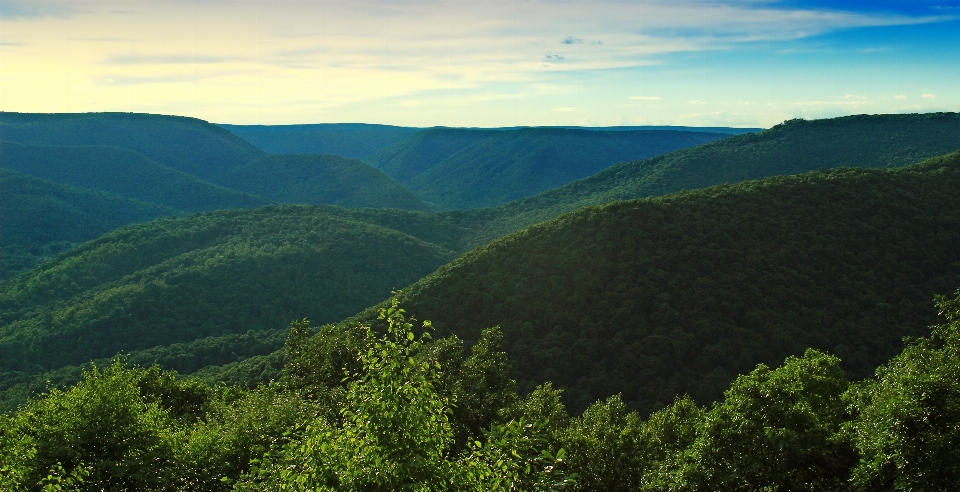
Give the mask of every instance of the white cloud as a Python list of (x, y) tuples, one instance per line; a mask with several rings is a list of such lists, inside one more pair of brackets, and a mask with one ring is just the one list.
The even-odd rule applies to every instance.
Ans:
[(630, 96), (629, 99), (632, 100), (661, 100), (661, 98), (657, 96)]
[(936, 97), (936, 95), (928, 93), (924, 93), (922, 96), (923, 98), (930, 99), (935, 99)]

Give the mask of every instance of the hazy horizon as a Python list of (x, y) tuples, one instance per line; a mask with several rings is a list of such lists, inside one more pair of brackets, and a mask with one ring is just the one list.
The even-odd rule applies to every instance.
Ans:
[(0, 0), (0, 110), (26, 112), (137, 112), (191, 116), (222, 124), (372, 123), (414, 127), (619, 126), (769, 127), (789, 118), (821, 118), (858, 114), (960, 111), (960, 1), (827, 1), (817, 0), (526, 2), (355, 1), (349, 2), (158, 1), (147, 2)]

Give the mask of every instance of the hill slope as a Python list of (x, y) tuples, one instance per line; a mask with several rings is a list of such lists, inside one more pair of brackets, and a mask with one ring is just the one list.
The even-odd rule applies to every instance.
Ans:
[(401, 127), (386, 125), (341, 123), (337, 124), (263, 125), (239, 125), (223, 124), (219, 125), (266, 152), (273, 154), (332, 154), (354, 159), (363, 159), (417, 132), (418, 128)]
[(264, 155), (263, 151), (224, 129), (196, 118), (129, 113), (83, 113), (37, 114), (0, 112), (0, 140), (37, 145), (81, 146), (98, 145), (126, 148), (137, 152), (158, 163), (214, 182), (220, 174)]
[(169, 208), (127, 199), (116, 195), (62, 185), (7, 169), (0, 168), (0, 250), (0, 280), (25, 270), (79, 243), (93, 239), (111, 230), (128, 224), (181, 213)]
[[(960, 152), (901, 169), (886, 170), (845, 168), (715, 187), (667, 196), (586, 208), (495, 241), (464, 255), (403, 291), (401, 303), (417, 319), (443, 320), (439, 334), (453, 333), (473, 341), (482, 328), (495, 323), (502, 326), (517, 380), (526, 391), (546, 380), (565, 388), (568, 400), (577, 411), (601, 397), (620, 392), (629, 404), (646, 412), (664, 406), (678, 394), (689, 393), (702, 402), (713, 401), (734, 376), (761, 362), (772, 364), (812, 346), (839, 354), (851, 376), (862, 377), (901, 348), (899, 340), (936, 320), (930, 303), (935, 294), (950, 294), (960, 280)], [(372, 320), (372, 309), (360, 316)]]
[[(457, 231), (438, 228), (430, 215), (392, 210), (364, 210), (355, 214), (338, 207), (270, 206), (255, 210), (219, 211), (132, 225), (112, 232), (59, 256), (56, 260), (0, 285), (0, 384), (23, 376), (129, 351), (217, 335), (284, 328), (291, 319), (307, 317), (317, 323), (335, 322), (389, 296), (391, 288), (409, 284), (457, 256), (447, 246)], [(426, 231), (425, 240), (418, 238), (418, 230)]]
[(679, 191), (770, 176), (800, 173), (817, 169), (845, 166), (890, 168), (905, 165), (960, 149), (960, 113), (934, 113), (901, 115), (863, 115), (811, 121), (791, 120), (761, 133), (736, 136), (640, 161), (621, 163), (589, 177), (532, 197), (523, 198), (494, 209), (452, 214), (452, 216), (484, 216), (484, 223), (471, 244), (477, 246), (499, 237), (585, 206), (602, 204), (610, 201), (662, 195)]
[(219, 181), (233, 188), (265, 197), (275, 203), (329, 204), (350, 207), (395, 208), (410, 210), (429, 211), (429, 207), (409, 191), (382, 172), (362, 162), (333, 155), (286, 154), (268, 156), (252, 161), (225, 174)]
[(133, 199), (157, 204), (189, 212), (233, 208), (253, 208), (267, 204), (265, 199), (209, 183), (189, 174), (160, 165), (133, 151), (116, 147), (96, 146), (46, 146), (26, 145), (9, 142), (0, 142), (0, 167), (11, 169), (63, 184), (104, 191)]
[(404, 183), (413, 192), (439, 209), (465, 209), (497, 206), (522, 197), (536, 194), (594, 174), (618, 162), (641, 159), (724, 138), (729, 135), (697, 132), (657, 131), (607, 131), (549, 128), (529, 128), (491, 133), (488, 137), (461, 149)]

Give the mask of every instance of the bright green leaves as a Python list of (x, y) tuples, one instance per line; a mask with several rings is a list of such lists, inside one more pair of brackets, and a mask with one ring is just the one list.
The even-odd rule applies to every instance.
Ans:
[(853, 386), (847, 396), (856, 419), (848, 424), (848, 432), (860, 455), (860, 461), (853, 473), (853, 481), (864, 490), (890, 489), (915, 490), (948, 490), (960, 483), (960, 290), (956, 299), (938, 298), (938, 305), (949, 322), (934, 327), (932, 338), (913, 341), (902, 353), (877, 370), (876, 378)]

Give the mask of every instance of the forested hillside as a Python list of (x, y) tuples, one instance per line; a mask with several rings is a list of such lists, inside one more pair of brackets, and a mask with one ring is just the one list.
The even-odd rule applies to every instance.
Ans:
[(234, 208), (254, 208), (269, 203), (266, 199), (215, 185), (189, 174), (156, 163), (136, 152), (118, 147), (96, 146), (50, 146), (26, 145), (9, 142), (0, 142), (0, 167), (11, 169), (56, 182), (84, 188), (104, 191), (129, 198), (189, 212)]
[(0, 167), (0, 281), (10, 277), (81, 243), (95, 238), (109, 231), (127, 224), (181, 213), (169, 208), (128, 199), (115, 195), (58, 184)]
[(451, 155), (470, 145), (481, 141), (502, 130), (445, 128), (444, 127), (425, 129), (370, 156), (364, 160), (384, 172), (402, 184), (408, 182), (420, 174), (427, 171)]
[(773, 369), (763, 364), (736, 378), (717, 403), (703, 408), (684, 395), (646, 419), (625, 407), (619, 396), (595, 402), (580, 416), (571, 416), (560, 400), (561, 392), (546, 384), (521, 398), (507, 374), (510, 362), (498, 348), (499, 330), (485, 330), (468, 355), (457, 337), (433, 339), (431, 323), (415, 324), (395, 301), (379, 311), (382, 335), (363, 325), (324, 326), (314, 335), (306, 322), (292, 322), (277, 379), (251, 390), (214, 386), (158, 368), (125, 367), (122, 360), (86, 370), (80, 383), (66, 390), (52, 389), (10, 415), (0, 416), (0, 487), (11, 490), (166, 490), (227, 491), (296, 490), (641, 490), (645, 491), (786, 490), (950, 490), (958, 481), (960, 405), (960, 290), (955, 298), (938, 297), (935, 307), (947, 318), (876, 370), (875, 376), (853, 383), (844, 377), (839, 358), (810, 348)]
[[(566, 400), (576, 412), (598, 399), (620, 392), (628, 406), (647, 412), (666, 406), (678, 394), (690, 393), (701, 404), (714, 400), (734, 376), (761, 362), (771, 364), (812, 347), (838, 354), (851, 377), (864, 377), (878, 364), (901, 349), (901, 337), (915, 334), (935, 319), (929, 301), (960, 283), (960, 152), (904, 168), (889, 170), (847, 168), (719, 186), (666, 196), (586, 208), (495, 241), (466, 254), (403, 291), (400, 302), (418, 319), (437, 320), (438, 331), (474, 341), (482, 328), (500, 324), (522, 392), (548, 380), (566, 390)], [(374, 308), (359, 318), (370, 321)]]
[(440, 210), (465, 209), (496, 206), (518, 198), (535, 194), (593, 174), (618, 162), (640, 159), (712, 141), (729, 135), (697, 132), (655, 131), (610, 131), (555, 128), (528, 128), (501, 130), (435, 128), (425, 130), (370, 157), (368, 161), (407, 187), (423, 200)]
[(332, 123), (328, 124), (260, 125), (241, 125), (223, 124), (219, 125), (268, 153), (275, 154), (332, 154), (354, 159), (364, 159), (384, 148), (416, 133), (420, 129), (387, 125), (348, 123)]
[(81, 113), (37, 114), (0, 112), (0, 140), (36, 145), (80, 146), (99, 145), (125, 148), (139, 153), (157, 163), (212, 181), (219, 175), (265, 154), (254, 146), (224, 129), (196, 118), (130, 113)]
[(699, 132), (651, 131), (601, 131), (543, 128), (530, 128), (495, 133), (483, 140), (462, 149), (404, 183), (416, 194), (439, 209), (466, 209), (496, 206), (522, 197), (536, 194), (594, 174), (618, 162), (642, 159), (723, 138), (728, 135)]
[[(5, 387), (33, 374), (133, 350), (190, 341), (208, 336), (283, 328), (292, 318), (307, 317), (320, 324), (340, 320), (387, 297), (392, 288), (408, 285), (457, 256), (449, 247), (458, 231), (437, 227), (430, 215), (390, 210), (351, 211), (336, 207), (272, 206), (258, 209), (203, 213), (184, 218), (166, 218), (121, 228), (63, 254), (55, 260), (0, 286), (0, 369)], [(420, 240), (419, 230), (428, 231)]]
[(610, 201), (662, 195), (679, 191), (770, 176), (800, 173), (812, 170), (842, 166), (863, 167), (897, 167), (960, 149), (960, 113), (932, 113), (896, 115), (862, 115), (819, 120), (791, 120), (758, 134), (746, 134), (640, 161), (621, 163), (589, 177), (532, 197), (520, 199), (490, 211), (484, 231), (478, 231), (474, 245), (478, 246), (499, 237), (585, 206), (602, 204)]
[(355, 208), (363, 207), (374, 208), (396, 208), (410, 210), (429, 211), (429, 207), (409, 191), (382, 172), (360, 161), (334, 155), (285, 154), (265, 156), (222, 175), (219, 182), (232, 188), (264, 197), (274, 203), (315, 204), (327, 204)]

